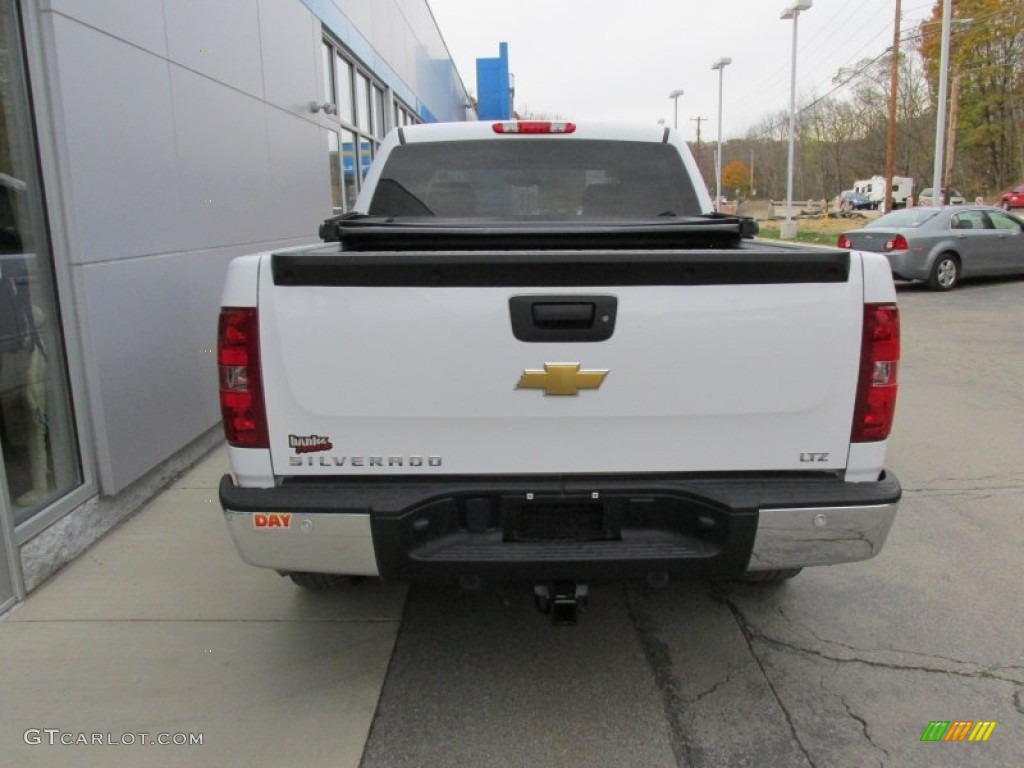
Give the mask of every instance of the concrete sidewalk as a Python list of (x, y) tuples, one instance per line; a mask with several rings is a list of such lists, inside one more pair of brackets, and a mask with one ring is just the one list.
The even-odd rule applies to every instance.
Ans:
[[(234, 551), (217, 502), (216, 485), (227, 467), (226, 449), (220, 448), (158, 495), (146, 507), (91, 548), (0, 621), (0, 764), (24, 766), (321, 766), (358, 766), (396, 637), (405, 597), (405, 589), (368, 582), (349, 592), (321, 595), (307, 593), (275, 573), (243, 564)], [(154, 744), (150, 742), (193, 740), (200, 733), (202, 744)]]

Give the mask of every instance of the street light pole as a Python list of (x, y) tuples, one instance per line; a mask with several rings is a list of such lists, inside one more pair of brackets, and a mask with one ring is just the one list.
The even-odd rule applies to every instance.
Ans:
[(885, 171), (885, 198), (883, 209), (885, 213), (889, 213), (892, 209), (894, 203), (893, 182), (895, 167), (896, 120), (898, 89), (898, 75), (900, 51), (901, 0), (896, 0), (893, 42), (891, 54), (892, 58), (890, 66), (890, 89), (887, 131)]
[(780, 236), (784, 239), (795, 239), (797, 232), (797, 227), (792, 216), (792, 209), (794, 165), (795, 123), (796, 112), (795, 103), (797, 48), (798, 20), (800, 12), (808, 10), (812, 5), (812, 0), (798, 0), (794, 4), (782, 12), (780, 19), (793, 20), (791, 72), (791, 88), (788, 151), (787, 180), (786, 219), (780, 229)]
[(684, 95), (684, 91), (681, 89), (675, 89), (669, 94), (669, 98), (674, 101), (674, 119), (673, 128), (678, 130), (678, 98)]
[(937, 109), (932, 188), (933, 192), (931, 204), (935, 205), (937, 196), (940, 204), (945, 202), (945, 194), (941, 191), (943, 156), (945, 140), (946, 107), (947, 99), (951, 17), (951, 0), (944, 0), (943, 8), (938, 100)]
[(731, 58), (727, 57), (722, 57), (712, 64), (711, 69), (719, 72), (718, 120), (717, 135), (717, 149), (715, 165), (716, 177), (716, 184), (715, 211), (719, 210), (721, 201), (722, 153), (722, 106), (723, 84), (723, 75), (724, 67), (731, 64)]

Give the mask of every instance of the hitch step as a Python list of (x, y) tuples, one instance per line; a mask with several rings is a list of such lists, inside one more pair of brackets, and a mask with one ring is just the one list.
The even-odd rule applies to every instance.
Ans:
[(589, 590), (587, 584), (580, 584), (570, 581), (557, 581), (549, 584), (535, 585), (534, 590), (535, 604), (542, 613), (550, 613), (553, 623), (557, 625), (569, 626), (577, 624), (578, 614), (586, 609), (588, 605)]

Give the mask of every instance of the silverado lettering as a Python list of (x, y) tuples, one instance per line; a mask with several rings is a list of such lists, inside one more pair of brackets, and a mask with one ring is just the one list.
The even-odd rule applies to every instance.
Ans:
[(411, 456), (407, 457), (397, 456), (373, 456), (367, 457), (359, 456), (351, 457), (347, 456), (313, 457), (291, 456), (288, 464), (293, 467), (307, 466), (334, 467), (354, 466), (383, 467), (424, 467), (442, 467), (443, 459), (439, 456)]

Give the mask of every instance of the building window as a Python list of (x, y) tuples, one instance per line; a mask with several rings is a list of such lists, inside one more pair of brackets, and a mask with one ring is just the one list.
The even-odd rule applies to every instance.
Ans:
[(358, 193), (359, 185), (357, 179), (361, 180), (361, 176), (357, 175), (356, 133), (344, 129), (341, 133), (342, 139), (342, 170), (343, 188), (346, 210), (350, 210), (354, 204)]
[(27, 80), (23, 66), (20, 29), (15, 2), (0, 3), (0, 470), (4, 472), (6, 498), (0, 499), (0, 515), (10, 509), (15, 526), (21, 523), (82, 483), (82, 476), (72, 412), (53, 263), (38, 168), (36, 139), (29, 107)]
[(385, 136), (387, 128), (385, 124), (386, 115), (384, 105), (384, 91), (380, 88), (373, 86), (373, 103), (374, 135), (381, 139)]
[(352, 64), (340, 55), (336, 55), (337, 104), (338, 108), (337, 113), (339, 120), (348, 125), (355, 125), (352, 77), (353, 71)]
[(325, 101), (329, 103), (337, 103), (332, 63), (333, 61), (333, 49), (325, 42), (322, 47), (322, 64), (325, 87)]
[(339, 143), (339, 137), (336, 131), (328, 130), (329, 171), (331, 183), (332, 207), (332, 213), (336, 215), (344, 212), (346, 208), (343, 194), (341, 166), (342, 161)]
[(332, 206), (336, 213), (351, 210), (362, 182), (378, 149), (389, 128), (408, 125), (420, 122), (412, 109), (395, 97), (383, 82), (379, 80), (340, 44), (326, 36), (323, 41), (323, 72), (327, 99), (336, 105), (336, 115), (325, 115), (325, 120), (336, 123), (328, 133), (328, 147), (331, 175)]
[(372, 119), (370, 106), (369, 87), (369, 82), (366, 76), (361, 73), (357, 73), (356, 80), (357, 84), (356, 91), (356, 115), (358, 127), (361, 132), (365, 134), (372, 134)]

